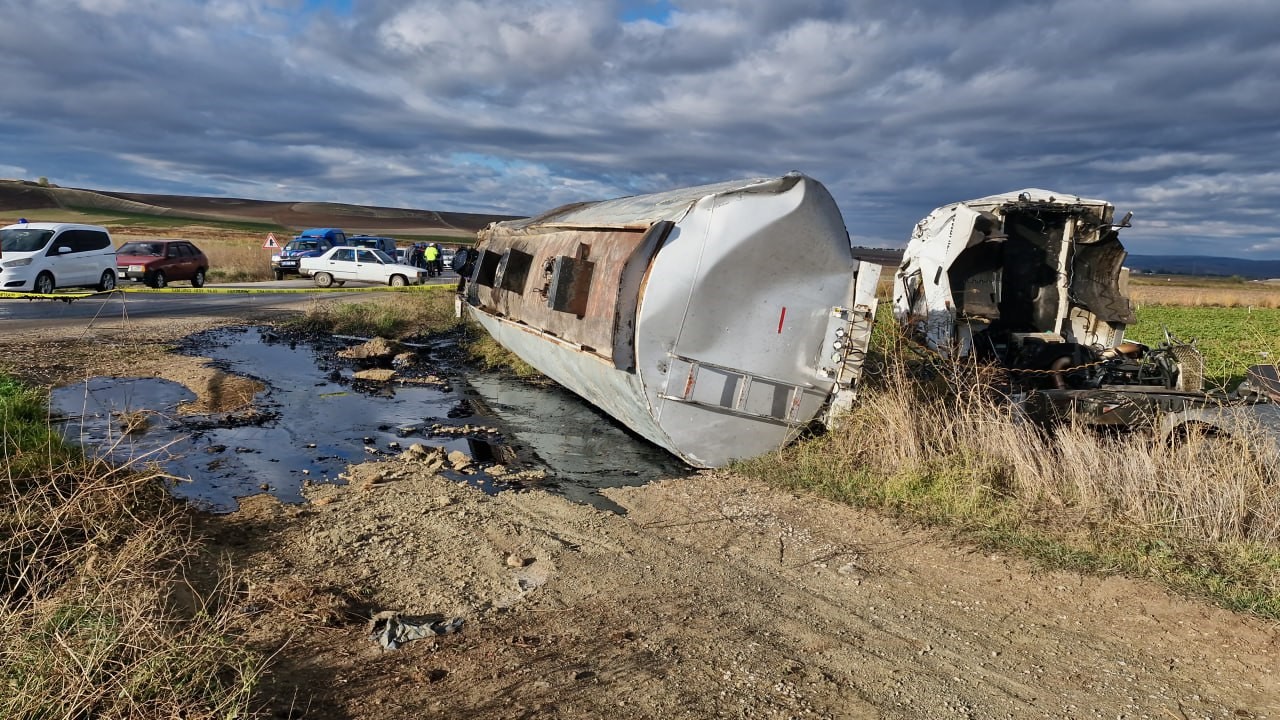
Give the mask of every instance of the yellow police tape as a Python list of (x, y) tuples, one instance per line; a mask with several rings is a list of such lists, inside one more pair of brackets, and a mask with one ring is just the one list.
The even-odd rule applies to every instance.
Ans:
[(147, 287), (129, 288), (119, 288), (110, 291), (92, 292), (41, 294), (30, 292), (18, 292), (0, 291), (0, 298), (58, 300), (67, 302), (94, 297), (107, 297), (116, 293), (139, 294), (287, 294), (361, 292), (420, 292), (455, 288), (454, 283), (436, 283), (423, 285), (394, 287), (390, 286), (289, 288), (176, 288), (170, 287), (159, 289)]

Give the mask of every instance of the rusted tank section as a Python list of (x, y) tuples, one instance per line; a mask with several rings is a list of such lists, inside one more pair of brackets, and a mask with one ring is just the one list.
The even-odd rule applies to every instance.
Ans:
[(643, 436), (697, 467), (714, 467), (776, 449), (825, 412), (848, 405), (856, 387), (874, 313), (879, 266), (856, 262), (840, 212), (826, 189), (814, 179), (795, 173), (776, 178), (737, 181), (561, 207), (533, 218), (492, 224), (479, 234), (478, 255), (467, 291), (467, 310), (501, 345)]

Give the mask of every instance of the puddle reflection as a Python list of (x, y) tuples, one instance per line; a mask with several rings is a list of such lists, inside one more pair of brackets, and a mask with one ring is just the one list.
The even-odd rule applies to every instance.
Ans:
[[(268, 387), (255, 398), (255, 407), (268, 418), (260, 424), (236, 426), (229, 418), (177, 415), (177, 406), (196, 397), (180, 384), (153, 378), (98, 378), (52, 391), (51, 409), (64, 419), (64, 434), (119, 461), (155, 461), (175, 477), (190, 479), (175, 486), (173, 494), (214, 513), (235, 510), (238, 498), (267, 491), (284, 502), (301, 502), (304, 482), (334, 482), (347, 466), (420, 442), (466, 453), (480, 464), (520, 462), (547, 470), (548, 489), (575, 501), (617, 510), (595, 490), (691, 472), (668, 453), (632, 435), (580, 399), (559, 388), (538, 388), (494, 374), (468, 375), (419, 349), (419, 358), (439, 375), (455, 377), (454, 387), (351, 382), (354, 367), (334, 355), (349, 343), (333, 340), (302, 343), (283, 341), (267, 329), (232, 328), (200, 333), (183, 346), (184, 353), (209, 357), (220, 370), (259, 379)], [(468, 424), (494, 426), (502, 435), (498, 439), (474, 433), (432, 435), (433, 424), (459, 429)], [(505, 487), (484, 474), (455, 477), (492, 493)]]

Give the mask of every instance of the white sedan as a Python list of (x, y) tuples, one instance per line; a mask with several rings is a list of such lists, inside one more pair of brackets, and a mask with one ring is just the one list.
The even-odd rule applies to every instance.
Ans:
[(380, 250), (357, 247), (334, 247), (318, 257), (302, 258), (300, 265), (301, 274), (312, 277), (318, 287), (329, 287), (335, 284), (342, 285), (349, 281), (360, 281), (399, 286), (424, 283), (428, 275), (425, 269), (400, 263)]

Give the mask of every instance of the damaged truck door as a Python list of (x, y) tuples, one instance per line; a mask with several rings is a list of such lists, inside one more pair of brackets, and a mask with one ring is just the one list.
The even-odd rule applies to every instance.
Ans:
[(630, 428), (694, 466), (711, 467), (774, 450), (831, 408), (847, 407), (856, 388), (876, 309), (875, 289), (880, 267), (855, 260), (841, 215), (825, 186), (794, 172), (780, 178), (738, 181), (562, 207), (533, 218), (495, 223), (479, 233), (478, 255), (466, 298), (468, 312), (504, 347)]

